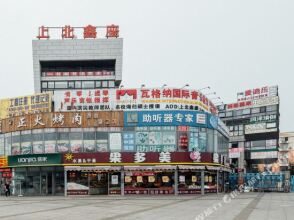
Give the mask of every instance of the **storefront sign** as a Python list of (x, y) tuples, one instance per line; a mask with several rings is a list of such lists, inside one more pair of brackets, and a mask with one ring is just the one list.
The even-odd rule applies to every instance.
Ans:
[(61, 164), (61, 154), (36, 154), (32, 155), (22, 155), (12, 156), (8, 156), (8, 166), (30, 166), (49, 165), (57, 165)]
[(11, 178), (12, 176), (12, 170), (9, 168), (0, 168), (0, 173), (3, 179), (4, 178)]
[(246, 90), (243, 92), (239, 92), (237, 95), (238, 102), (239, 101), (250, 100), (254, 100), (263, 98), (267, 97), (276, 96), (278, 95), (278, 86), (263, 86), (265, 87), (250, 89)]
[(227, 110), (240, 109), (249, 108), (265, 106), (271, 105), (275, 105), (279, 104), (279, 97), (277, 96), (273, 96), (275, 97), (269, 97), (255, 100), (245, 101), (236, 102), (236, 103), (227, 104), (226, 107)]
[[(125, 111), (136, 110), (197, 110), (202, 110), (216, 114), (217, 113), (217, 109), (209, 99), (200, 92), (196, 90), (192, 90), (172, 88), (144, 88), (140, 89), (106, 89), (84, 90), (77, 90), (55, 91), (54, 95), (55, 111), (81, 111), (94, 110), (98, 111), (101, 110), (121, 110)], [(198, 118), (200, 124), (202, 118)]]
[(206, 126), (207, 122), (206, 121), (206, 114), (202, 112), (186, 111), (140, 111), (138, 112), (124, 112), (124, 119), (125, 117), (124, 124), (126, 126), (184, 126)]
[(10, 117), (28, 114), (33, 113), (47, 112), (51, 112), (52, 94), (50, 93), (40, 93), (38, 94), (33, 95), (4, 99), (0, 100), (0, 119), (8, 118)]
[(277, 115), (273, 114), (269, 115), (265, 115), (252, 117), (250, 119), (250, 123), (254, 123), (265, 122), (275, 121), (277, 119)]
[(278, 158), (278, 152), (276, 151), (265, 151), (261, 152), (251, 152), (251, 159), (258, 159), (273, 158)]
[(97, 153), (69, 153), (63, 154), (62, 158), (62, 163), (65, 165), (98, 165), (102, 163), (110, 165), (120, 165), (121, 163), (152, 164), (161, 164), (163, 165), (167, 163), (187, 163), (202, 162), (211, 163), (213, 162), (212, 153), (202, 152), (200, 157), (195, 158), (190, 156), (191, 152), (159, 152), (161, 153), (153, 152), (147, 152), (143, 153), (139, 152), (99, 152)]
[(118, 111), (105, 111), (103, 112), (65, 112), (47, 113), (33, 114), (10, 118), (2, 120), (2, 131), (5, 133), (14, 131), (25, 130), (40, 128), (71, 128), (94, 127), (123, 127), (123, 113)]
[(275, 128), (268, 128), (267, 123), (263, 122), (265, 123), (261, 123), (251, 124), (245, 125), (245, 134), (263, 133), (269, 132), (273, 132), (277, 131), (277, 130), (276, 126)]

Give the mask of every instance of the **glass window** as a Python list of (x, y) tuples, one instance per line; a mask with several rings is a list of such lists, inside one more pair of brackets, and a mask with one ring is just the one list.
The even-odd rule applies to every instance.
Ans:
[(104, 152), (108, 151), (108, 133), (106, 132), (96, 132), (96, 136), (97, 142), (96, 140), (97, 150), (99, 152)]
[(239, 125), (239, 130), (243, 130), (243, 125)]
[(277, 126), (276, 127), (276, 122), (272, 122), (274, 123), (268, 123), (266, 124), (266, 128), (276, 128)]
[(47, 88), (47, 82), (42, 82), (42, 88)]
[(84, 143), (84, 152), (94, 152), (96, 151), (95, 142), (95, 133), (93, 130), (92, 132), (88, 131), (90, 132), (85, 132), (83, 133)]
[(71, 89), (75, 88), (75, 84), (74, 86), (75, 83), (73, 81), (69, 81), (71, 82), (68, 82), (68, 88)]
[(233, 115), (233, 111), (230, 111), (226, 112), (226, 117), (232, 117)]
[(32, 133), (33, 147), (33, 153), (35, 154), (44, 153), (43, 140), (43, 129), (36, 129), (32, 131), (33, 135)]
[(61, 81), (56, 81), (55, 84), (55, 88), (58, 89), (62, 89), (67, 88), (67, 82), (62, 82), (64, 81), (59, 82)]
[(57, 135), (57, 151), (60, 152), (69, 152), (70, 147), (69, 140), (69, 133), (67, 132), (58, 132)]
[(5, 149), (4, 151), (5, 142), (5, 138), (3, 134), (0, 134), (0, 155), (3, 156), (5, 155)]
[(266, 109), (267, 112), (276, 111), (277, 111), (277, 105), (270, 105), (272, 106), (267, 106)]
[(241, 110), (244, 111), (242, 113), (243, 115), (247, 115), (250, 114), (250, 109), (248, 108), (249, 109), (245, 109)]
[(83, 135), (82, 131), (78, 132), (73, 132), (69, 133), (70, 146), (72, 154), (73, 153), (77, 153), (82, 152), (83, 148)]
[(12, 148), (11, 143), (11, 133), (7, 133), (3, 136), (5, 136), (5, 154), (6, 156), (11, 155), (11, 149), (12, 151), (11, 146)]
[(47, 153), (55, 153), (56, 151), (56, 146), (57, 132), (56, 134), (55, 129), (49, 130), (51, 129), (45, 129), (44, 138), (44, 152)]
[(50, 89), (54, 89), (54, 82), (48, 82), (48, 88)]
[(32, 144), (31, 140), (32, 142), (31, 136), (31, 132), (30, 130), (28, 131), (22, 131), (21, 134), (21, 154), (30, 154), (31, 152), (32, 147), (31, 142)]
[(109, 86), (110, 88), (114, 88), (115, 86), (114, 81), (109, 81)]
[(94, 88), (94, 81), (83, 81), (82, 84), (82, 88), (86, 89), (90, 89)]
[(262, 107), (260, 107), (260, 113), (262, 113), (266, 112), (266, 107), (264, 106)]
[(245, 148), (247, 148), (247, 149), (251, 147), (251, 142), (250, 141), (246, 141), (245, 144)]
[(233, 131), (234, 130), (234, 126), (230, 126), (229, 129), (229, 131)]
[(225, 117), (225, 112), (220, 112), (219, 115), (220, 119), (221, 118)]
[(252, 108), (251, 111), (252, 114), (259, 113), (260, 113), (260, 108), (258, 107), (256, 108)]
[(241, 116), (243, 112), (243, 110), (236, 110), (235, 112), (235, 116)]
[(108, 86), (108, 81), (102, 81), (102, 86), (103, 88), (107, 88)]
[(75, 85), (76, 90), (78, 87), (78, 89), (82, 87), (81, 81), (77, 81), (76, 80)]
[(101, 81), (96, 81), (95, 84), (96, 89), (97, 88), (101, 88)]

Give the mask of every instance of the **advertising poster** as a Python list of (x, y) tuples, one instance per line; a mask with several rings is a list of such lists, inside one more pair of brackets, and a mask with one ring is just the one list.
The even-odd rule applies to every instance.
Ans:
[(56, 151), (56, 141), (52, 141), (54, 140), (50, 141), (45, 141), (44, 148), (44, 152), (47, 153), (55, 153)]
[(153, 176), (148, 176), (148, 182), (150, 183), (154, 183), (155, 181), (155, 177)]
[(109, 143), (110, 151), (121, 151), (122, 149), (122, 142), (121, 133), (109, 133)]
[(59, 141), (57, 144), (57, 151), (61, 153), (69, 152), (70, 146), (68, 142), (69, 141), (63, 142), (64, 141)]
[(31, 142), (22, 142), (21, 150), (21, 154), (30, 154), (31, 152), (31, 147), (32, 149)]
[(82, 152), (83, 141), (81, 140), (71, 140), (70, 143), (71, 152), (74, 153)]
[(33, 153), (41, 154), (45, 152), (43, 152), (44, 150), (42, 141), (36, 141), (38, 142), (33, 142)]
[(105, 140), (98, 140), (96, 141), (97, 145), (97, 151), (100, 152), (107, 152), (108, 150), (108, 141), (107, 139)]
[(123, 145), (124, 151), (135, 151), (135, 133), (131, 132), (128, 133), (124, 132), (123, 137)]
[(161, 145), (162, 143), (162, 141), (161, 132), (149, 132), (149, 144), (152, 145)]
[(180, 177), (179, 175), (179, 182), (184, 183), (185, 181), (185, 176), (181, 175)]
[(116, 185), (120, 183), (119, 182), (118, 179), (119, 181), (118, 175), (112, 175), (111, 178), (111, 183), (112, 185)]
[(142, 183), (143, 181), (143, 177), (141, 176), (137, 176), (137, 181), (138, 183)]
[(2, 119), (14, 116), (20, 116), (20, 115), (33, 113), (40, 112), (51, 112), (52, 94), (50, 93), (38, 93), (33, 95), (23, 96), (0, 100), (0, 119)]
[(130, 176), (125, 176), (125, 183), (129, 183), (132, 182), (132, 177)]
[(95, 150), (95, 141), (93, 140), (84, 140), (84, 151), (87, 152), (94, 152)]
[(164, 183), (168, 183), (170, 179), (169, 180), (169, 176), (162, 176), (162, 182)]

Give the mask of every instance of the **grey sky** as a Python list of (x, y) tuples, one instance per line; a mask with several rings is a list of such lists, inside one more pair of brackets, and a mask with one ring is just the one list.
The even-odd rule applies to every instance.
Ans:
[(232, 0), (222, 1), (216, 0), (188, 1), (156, 0), (140, 1), (136, 0), (72, 1), (55, 0), (45, 1), (14, 1), (0, 1), (0, 23), (1, 27), (0, 44), (0, 98), (33, 93), (33, 80), (31, 40), (37, 35), (37, 28), (42, 25), (51, 26), (61, 26), (68, 24), (75, 26), (116, 24), (120, 25), (120, 32), (124, 40), (123, 83), (124, 87), (138, 87), (144, 83), (148, 87), (160, 86), (164, 84), (181, 87), (187, 83), (193, 88), (201, 88), (209, 85), (224, 102), (232, 102), (236, 100), (236, 92), (250, 88), (259, 87), (265, 85), (278, 85), (281, 99), (281, 131), (293, 131), (294, 114), (292, 110), (294, 106), (294, 96), (291, 88), (294, 84), (294, 51), (294, 1), (279, 0), (252, 0), (242, 1)]

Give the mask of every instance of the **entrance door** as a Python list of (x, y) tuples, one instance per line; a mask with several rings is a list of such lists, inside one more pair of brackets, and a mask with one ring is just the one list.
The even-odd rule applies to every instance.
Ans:
[(46, 173), (42, 173), (41, 178), (41, 194), (44, 195), (52, 195), (52, 172), (48, 172)]
[(89, 194), (92, 195), (108, 195), (108, 173), (102, 172), (92, 172), (90, 173), (89, 174)]

